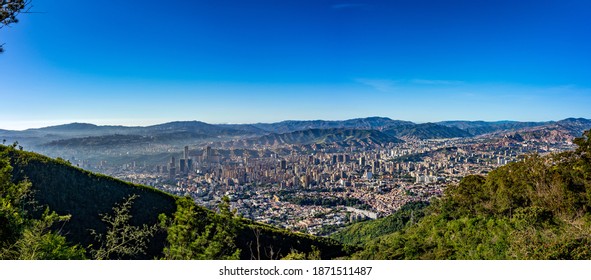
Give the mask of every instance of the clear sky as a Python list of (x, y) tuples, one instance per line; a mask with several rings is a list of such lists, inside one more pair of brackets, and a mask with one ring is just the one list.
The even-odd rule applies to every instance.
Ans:
[(125, 1), (33, 0), (33, 13), (20, 16), (21, 22), (0, 30), (0, 42), (4, 43), (5, 53), (0, 54), (0, 129), (20, 129), (74, 122), (88, 122), (100, 124), (145, 125), (177, 120), (199, 120), (211, 123), (237, 123), (270, 122), (292, 119), (342, 119), (377, 116), (420, 122), (460, 119), (471, 120), (555, 120), (571, 117), (591, 117), (591, 0), (532, 1), (436, 0), (350, 0), (267, 0)]

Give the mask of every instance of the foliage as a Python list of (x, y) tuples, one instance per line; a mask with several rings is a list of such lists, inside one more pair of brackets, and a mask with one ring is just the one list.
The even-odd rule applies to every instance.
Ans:
[(200, 259), (204, 260), (219, 259), (238, 259), (240, 254), (240, 249), (237, 249), (235, 243), (237, 227), (237, 220), (234, 216), (234, 214), (229, 208), (229, 200), (226, 196), (218, 206), (219, 214), (211, 213), (205, 214), (198, 210), (192, 199), (185, 197), (177, 201), (177, 210), (171, 220), (161, 214), (161, 224), (167, 227), (168, 235), (167, 241), (169, 245), (164, 251), (165, 259)]
[(99, 260), (133, 258), (141, 254), (145, 254), (145, 250), (149, 241), (156, 231), (158, 229), (156, 225), (150, 226), (144, 224), (141, 226), (135, 226), (130, 224), (132, 216), (130, 212), (133, 202), (138, 196), (133, 194), (122, 203), (116, 205), (113, 209), (113, 214), (101, 214), (102, 221), (107, 224), (107, 230), (105, 234), (98, 233), (93, 230), (92, 233), (101, 246), (91, 251), (93, 258)]
[(250, 220), (242, 219), (239, 225), (239, 230), (237, 242), (238, 247), (242, 249), (241, 259), (280, 259), (285, 257), (292, 252), (296, 252), (306, 254), (313, 252), (316, 247), (320, 253), (319, 259), (332, 259), (350, 255), (356, 248), (344, 246), (339, 242), (333, 239), (309, 235), (284, 229), (281, 229), (264, 224), (254, 222)]
[(356, 245), (360, 245), (377, 238), (400, 230), (405, 227), (408, 223), (414, 224), (424, 216), (423, 209), (429, 204), (426, 202), (410, 202), (394, 213), (386, 217), (370, 221), (366, 221), (353, 224), (330, 236), (332, 238), (345, 244)]
[(32, 204), (30, 198), (31, 182), (24, 180), (15, 184), (12, 180), (12, 167), (7, 157), (7, 153), (4, 151), (0, 153), (0, 259), (22, 259), (26, 260), (39, 259), (83, 259), (85, 250), (77, 245), (73, 246), (69, 245), (65, 238), (51, 228), (57, 223), (68, 221), (71, 216), (60, 216), (47, 207), (37, 220), (26, 209), (27, 204)]
[(19, 21), (16, 17), (30, 2), (23, 0), (2, 0), (0, 3), (0, 26), (6, 26), (13, 23), (17, 23)]
[(408, 225), (401, 230), (381, 237), (374, 241), (370, 241), (362, 251), (356, 253), (353, 257), (364, 259), (586, 259), (591, 258), (591, 167), (591, 132), (587, 131), (583, 137), (575, 140), (578, 148), (574, 151), (543, 157), (536, 155), (529, 156), (522, 161), (510, 164), (495, 170), (487, 176), (467, 176), (458, 184), (447, 188), (443, 197), (434, 201), (426, 210), (426, 216), (414, 225)]
[[(13, 23), (18, 23), (17, 15), (23, 10), (30, 5), (30, 2), (25, 0), (0, 0), (0, 28), (7, 26)], [(0, 53), (4, 52), (3, 51), (2, 45), (0, 45)]]
[(321, 260), (320, 256), (321, 256), (320, 250), (314, 246), (313, 246), (311, 252), (307, 253), (299, 252), (296, 250), (292, 250), (289, 254), (282, 258), (282, 260)]
[[(86, 248), (91, 247), (96, 249), (101, 246), (91, 233), (90, 229), (94, 229), (96, 233), (106, 235), (107, 227), (99, 214), (112, 212), (113, 205), (121, 202), (122, 198), (137, 195), (130, 213), (133, 217), (129, 223), (136, 226), (157, 224), (159, 213), (172, 214), (175, 209), (175, 197), (171, 195), (150, 187), (133, 184), (103, 175), (97, 174), (78, 168), (63, 160), (56, 160), (34, 153), (23, 151), (0, 145), (0, 151), (6, 152), (14, 168), (12, 172), (15, 181), (22, 181), (26, 178), (32, 183), (31, 196), (41, 205), (47, 205), (54, 211), (58, 213), (66, 213), (71, 216), (70, 220), (61, 226), (69, 243), (78, 244)], [(156, 231), (144, 254), (138, 255), (134, 258), (143, 259), (151, 259), (161, 256), (166, 236), (164, 231)], [(91, 253), (87, 257), (92, 257)]]

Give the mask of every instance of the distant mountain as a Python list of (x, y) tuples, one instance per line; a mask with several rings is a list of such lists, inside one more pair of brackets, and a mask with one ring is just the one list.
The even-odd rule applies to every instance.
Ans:
[(53, 132), (60, 131), (58, 132), (73, 131), (86, 131), (99, 129), (108, 128), (108, 126), (98, 126), (94, 124), (84, 123), (69, 123), (71, 124), (66, 124), (41, 128), (34, 129), (30, 129), (28, 130), (35, 131), (40, 131)]
[(297, 144), (314, 144), (343, 143), (349, 145), (369, 145), (391, 143), (397, 143), (404, 142), (397, 138), (376, 130), (351, 129), (341, 128), (333, 128), (331, 129), (309, 129), (298, 131), (279, 134), (275, 133), (259, 137), (240, 140), (238, 142), (246, 146), (253, 145), (274, 145)]
[(578, 118), (569, 118), (556, 122), (556, 125), (561, 127), (573, 135), (573, 136), (578, 137), (582, 136), (585, 130), (589, 130), (591, 127), (591, 121), (590, 119)]
[(238, 131), (244, 132), (246, 134), (256, 134), (261, 135), (270, 133), (269, 132), (269, 131), (262, 129), (251, 124), (217, 124), (216, 126), (224, 128), (232, 129)]
[(547, 142), (571, 142), (574, 138), (582, 136), (583, 131), (591, 129), (591, 120), (580, 118), (570, 118), (558, 121), (545, 122), (538, 125), (525, 126), (520, 128), (498, 130), (481, 135), (478, 137), (483, 137), (500, 140), (502, 142), (538, 141)]
[(545, 125), (552, 122), (528, 122), (506, 121), (489, 122), (481, 121), (444, 121), (435, 123), (437, 124), (450, 127), (455, 127), (463, 130), (475, 136), (490, 133), (507, 130), (516, 130), (524, 128)]
[(142, 135), (149, 135), (151, 136), (164, 133), (177, 133), (186, 132), (196, 134), (206, 135), (210, 137), (231, 136), (237, 136), (253, 134), (253, 131), (248, 129), (228, 126), (224, 125), (215, 125), (197, 121), (179, 121), (175, 122), (172, 122), (156, 125), (144, 127), (139, 130)]
[(395, 126), (383, 131), (385, 133), (391, 135), (395, 137), (407, 140), (414, 139), (435, 139), (446, 138), (469, 137), (473, 136), (468, 132), (453, 126), (451, 127), (440, 125), (433, 123), (423, 123), (425, 124), (407, 125)]
[(224, 130), (214, 125), (199, 121), (174, 121), (176, 122), (171, 122), (155, 125), (143, 127), (142, 131), (148, 132), (167, 131), (165, 132), (178, 131), (201, 131), (216, 132)]
[(84, 137), (55, 140), (42, 145), (44, 147), (69, 148), (95, 148), (104, 147), (127, 146), (150, 144), (168, 144), (176, 141), (189, 142), (197, 140), (203, 140), (210, 139), (210, 135), (191, 132), (176, 132), (172, 133), (167, 133), (155, 134), (155, 136), (137, 135), (125, 135), (117, 134), (113, 135), (95, 136)]
[(197, 121), (178, 121), (143, 127), (111, 126), (98, 126), (93, 124), (79, 123), (75, 123), (21, 131), (20, 134), (33, 136), (46, 135), (60, 136), (62, 138), (75, 136), (79, 137), (92, 136), (119, 135), (132, 135), (153, 136), (162, 134), (183, 133), (187, 133), (205, 135), (215, 137), (223, 135), (227, 136), (232, 135), (247, 135), (263, 131), (254, 128), (248, 129), (245, 127), (222, 125), (215, 125)]
[[(584, 130), (591, 128), (591, 119), (571, 118), (559, 121), (535, 122), (499, 121), (495, 122), (475, 121), (447, 121), (432, 123), (416, 124), (408, 121), (394, 120), (382, 117), (369, 117), (338, 121), (313, 120), (309, 121), (297, 121), (293, 120), (274, 123), (236, 124), (210, 124), (199, 121), (179, 121), (143, 127), (111, 126), (101, 126), (85, 123), (74, 123), (20, 131), (0, 130), (0, 140), (5, 138), (9, 144), (15, 141), (30, 148), (51, 146), (57, 148), (64, 146), (83, 146), (88, 144), (96, 146), (156, 143), (170, 145), (197, 144), (207, 142), (223, 142), (244, 139), (243, 143), (256, 142), (252, 140), (261, 137), (259, 143), (283, 143), (302, 144), (325, 142), (338, 142), (350, 135), (336, 135), (325, 140), (315, 138), (309, 133), (277, 136), (281, 134), (310, 130), (346, 129), (355, 130), (372, 130), (386, 133), (388, 137), (393, 137), (407, 140), (468, 137), (508, 132), (517, 132), (524, 129), (539, 128), (558, 129), (574, 137), (580, 136)], [(381, 143), (391, 141), (376, 134), (373, 142)], [(297, 143), (297, 139), (303, 140)]]
[(254, 126), (273, 133), (283, 133), (306, 130), (307, 129), (323, 129), (340, 128), (363, 129), (374, 129), (381, 130), (388, 127), (398, 125), (409, 125), (413, 124), (412, 122), (396, 120), (380, 117), (370, 117), (368, 118), (360, 118), (341, 121), (327, 121), (323, 120), (301, 121), (289, 120), (276, 123), (257, 123), (252, 125)]
[(23, 134), (42, 135), (46, 136), (48, 135), (63, 136), (61, 137), (69, 136), (92, 136), (110, 134), (130, 134), (139, 127), (111, 126), (99, 126), (94, 124), (84, 123), (70, 123), (72, 124), (67, 124), (47, 127), (34, 129), (28, 129), (22, 132)]

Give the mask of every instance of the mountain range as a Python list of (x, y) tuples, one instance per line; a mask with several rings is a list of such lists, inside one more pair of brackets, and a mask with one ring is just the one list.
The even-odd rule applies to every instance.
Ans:
[(332, 143), (351, 145), (381, 144), (391, 142), (396, 143), (402, 140), (414, 140), (484, 136), (512, 132), (538, 130), (559, 130), (572, 137), (580, 136), (584, 130), (591, 128), (591, 120), (582, 118), (570, 118), (558, 121), (536, 122), (501, 121), (494, 122), (476, 121), (445, 121), (433, 123), (417, 123), (380, 117), (369, 117), (338, 121), (317, 120), (305, 121), (292, 120), (273, 123), (238, 124), (210, 124), (198, 121), (179, 121), (142, 127), (114, 126), (101, 126), (84, 123), (74, 123), (20, 131), (0, 130), (0, 139), (5, 139), (9, 143), (16, 141), (29, 147), (62, 148), (83, 146), (88, 148), (104, 146), (157, 144), (182, 146), (189, 144), (231, 142), (239, 146), (252, 145), (270, 145)]

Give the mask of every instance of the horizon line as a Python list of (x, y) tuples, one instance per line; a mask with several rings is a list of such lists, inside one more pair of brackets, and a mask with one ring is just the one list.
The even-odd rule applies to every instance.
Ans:
[(163, 120), (150, 123), (137, 124), (137, 120), (127, 120), (132, 122), (125, 123), (125, 121), (118, 124), (107, 123), (100, 120), (76, 121), (61, 120), (59, 121), (22, 121), (26, 123), (39, 123), (39, 125), (34, 125), (30, 127), (22, 128), (3, 128), (6, 126), (0, 125), (0, 131), (25, 131), (35, 129), (41, 129), (76, 124), (81, 124), (92, 125), (100, 127), (107, 127), (111, 126), (120, 127), (146, 127), (159, 125), (178, 122), (199, 122), (211, 125), (244, 125), (267, 124), (271, 124), (291, 121), (302, 122), (322, 121), (335, 122), (362, 119), (377, 118), (388, 119), (394, 121), (399, 121), (410, 122), (414, 124), (436, 123), (445, 122), (487, 122), (491, 123), (500, 122), (523, 122), (521, 123), (534, 122), (542, 123), (555, 122), (570, 119), (588, 119), (584, 117), (570, 117), (554, 120), (522, 120), (500, 119), (495, 120), (475, 119), (450, 119), (431, 121), (418, 122), (416, 121), (380, 116), (371, 116), (367, 117), (363, 117), (340, 119), (288, 119), (271, 122), (226, 122), (216, 123), (218, 122), (209, 122), (198, 120), (177, 120), (165, 121)]

